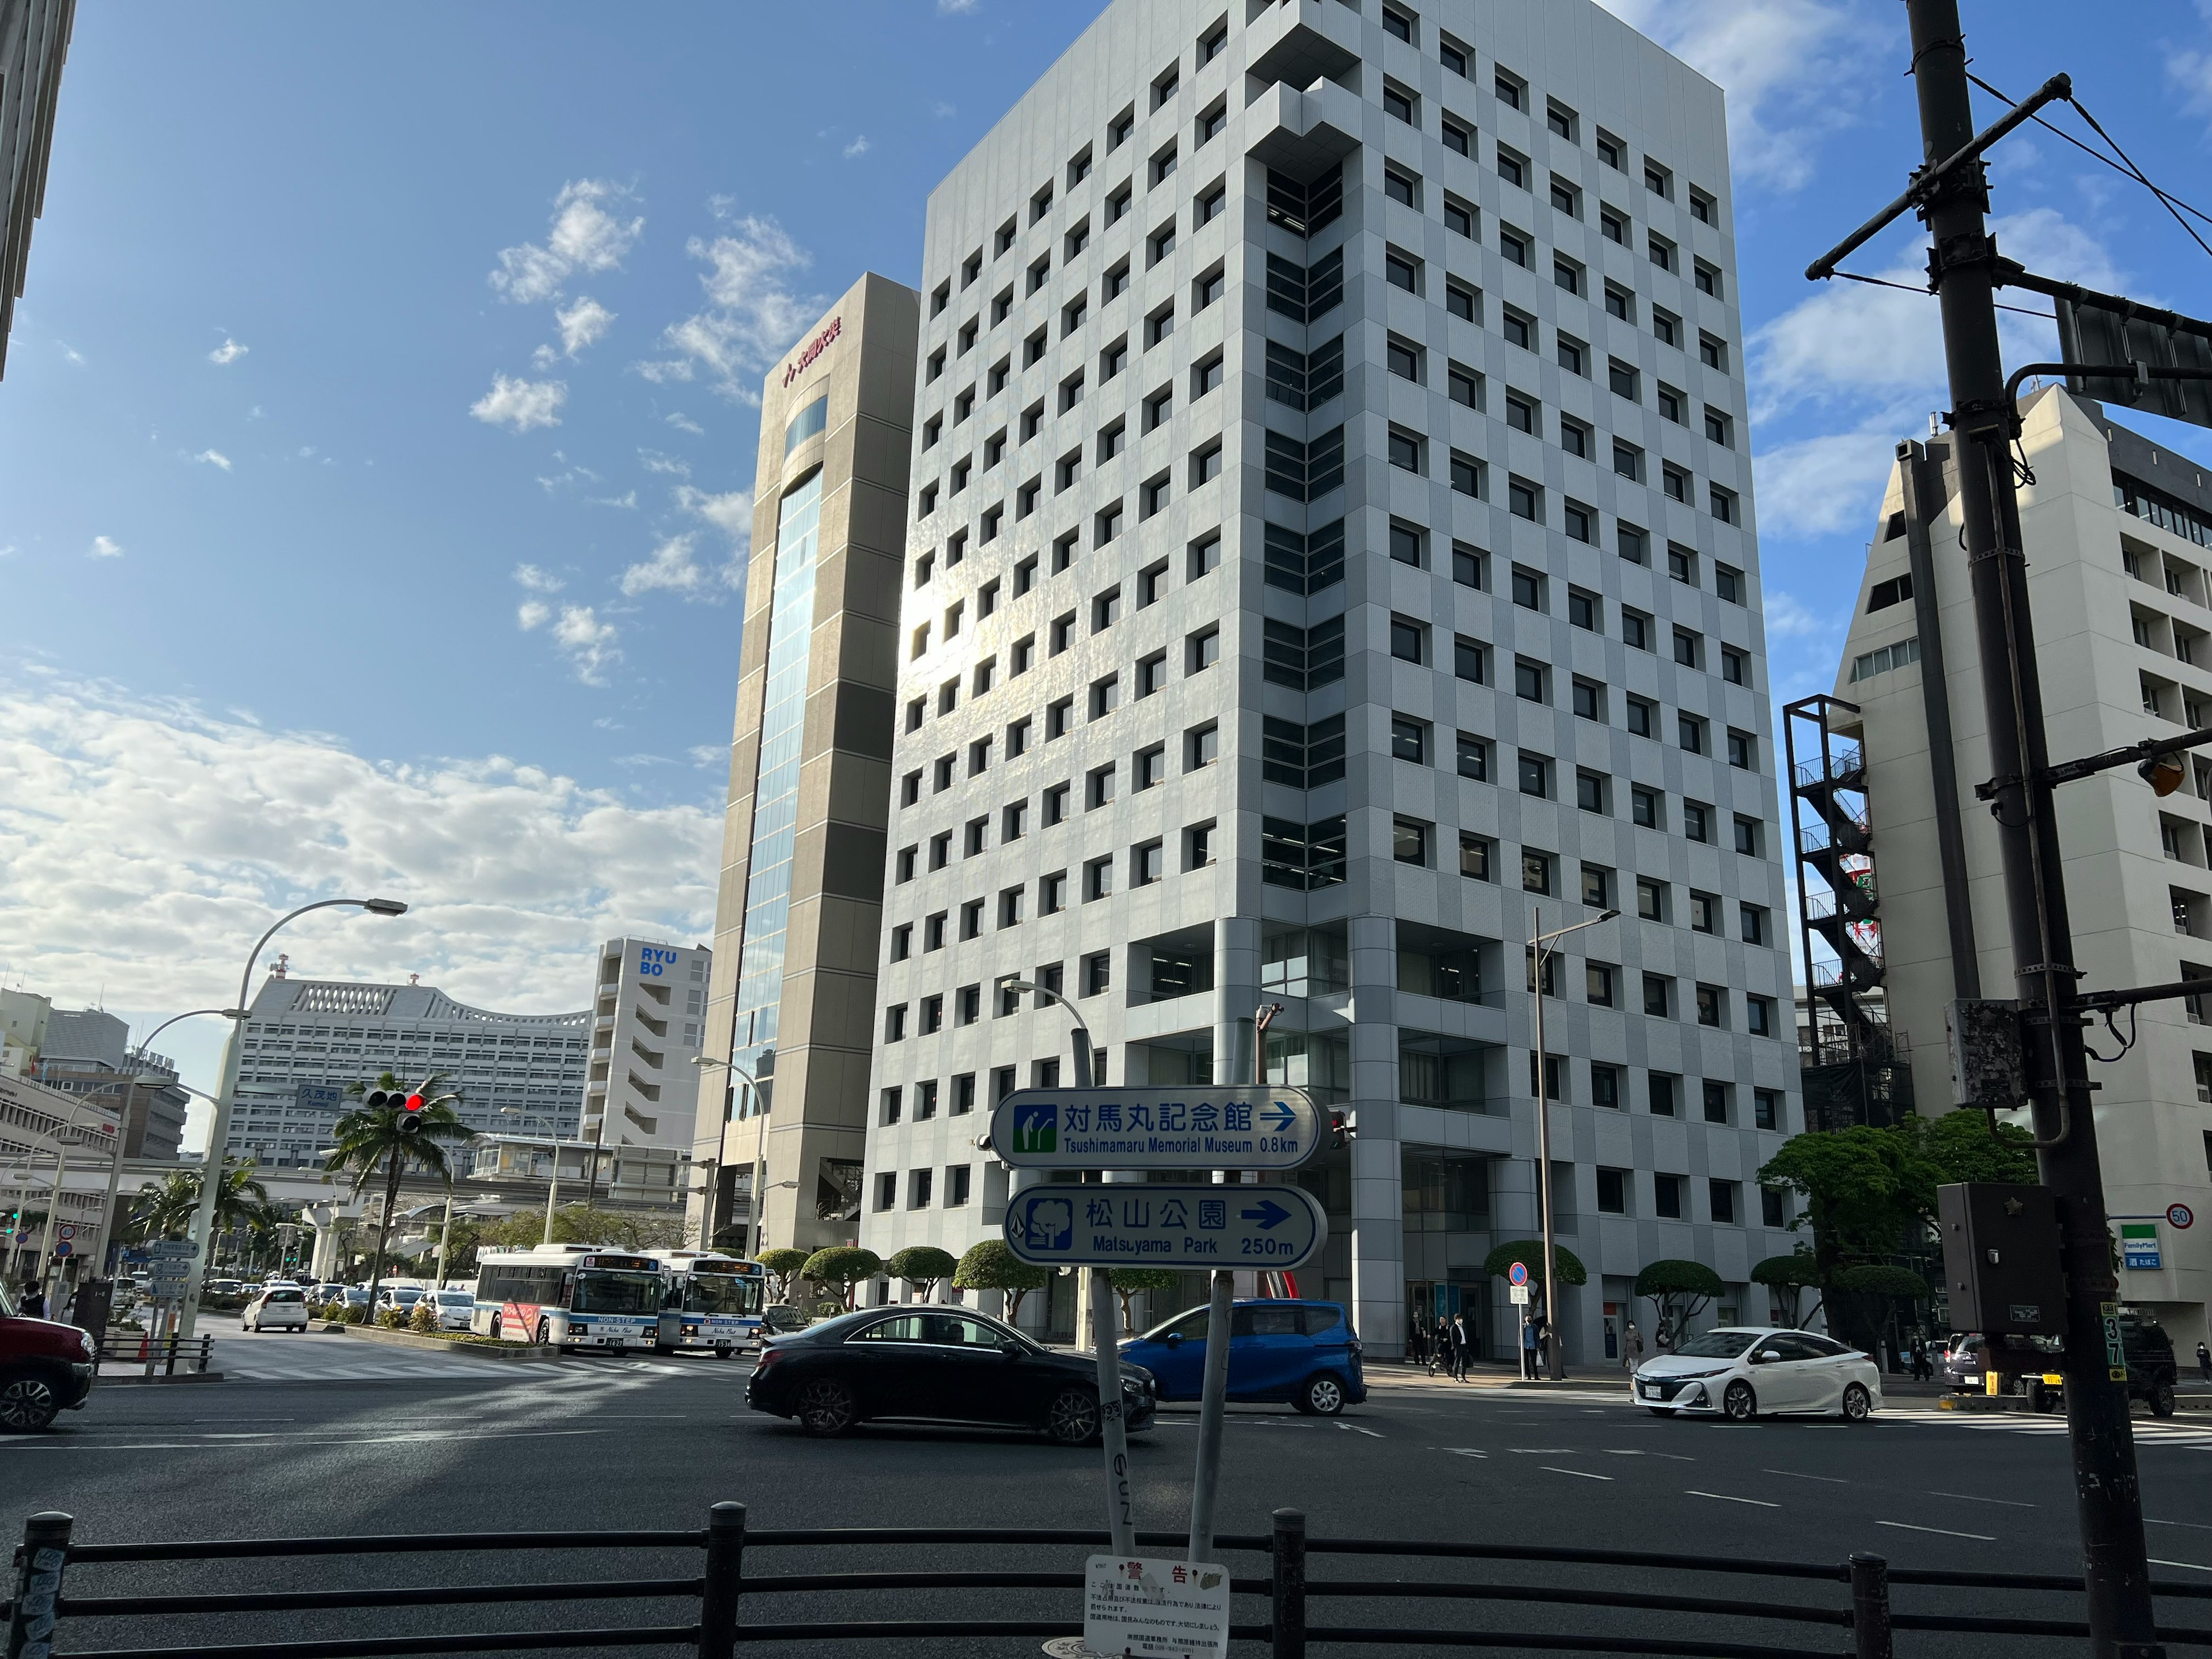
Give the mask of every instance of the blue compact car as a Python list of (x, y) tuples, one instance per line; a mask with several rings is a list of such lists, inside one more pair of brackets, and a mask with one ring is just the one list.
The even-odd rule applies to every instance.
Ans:
[[(1343, 1305), (1326, 1302), (1256, 1300), (1235, 1303), (1231, 1316), (1227, 1398), (1237, 1402), (1288, 1402), (1304, 1413), (1328, 1416), (1365, 1400), (1367, 1394), (1361, 1367), (1361, 1346)], [(1197, 1401), (1201, 1395), (1211, 1310), (1203, 1307), (1184, 1312), (1121, 1346), (1123, 1358), (1150, 1370), (1161, 1400)]]

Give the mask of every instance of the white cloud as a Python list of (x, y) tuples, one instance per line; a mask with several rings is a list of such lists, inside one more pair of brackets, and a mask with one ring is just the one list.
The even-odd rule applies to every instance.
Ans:
[(615, 643), (618, 632), (613, 624), (599, 621), (592, 607), (563, 605), (556, 612), (542, 600), (529, 599), (518, 605), (517, 622), (522, 631), (530, 632), (550, 623), (551, 636), (568, 659), (578, 680), (588, 684), (605, 684), (605, 670), (622, 661), (622, 654)]
[(586, 684), (605, 684), (605, 670), (622, 661), (622, 653), (615, 645), (617, 631), (613, 624), (599, 621), (592, 606), (563, 605), (552, 629), (554, 640), (568, 656), (577, 678)]
[(858, 135), (843, 148), (842, 154), (846, 159), (855, 159), (868, 153), (871, 144), (866, 134)]
[(472, 416), (488, 424), (509, 426), (519, 434), (538, 427), (560, 424), (559, 411), (567, 398), (567, 386), (562, 381), (532, 381), (495, 374), (492, 390), (470, 407)]
[[(2183, 106), (2187, 113), (2201, 117), (2212, 116), (2212, 52), (2196, 49), (2174, 50), (2168, 47), (2166, 64), (2168, 77), (2183, 96)], [(2206, 23), (2212, 23), (2212, 0), (2197, 0), (2197, 9)]]
[(701, 278), (708, 307), (665, 330), (662, 343), (678, 356), (636, 364), (636, 372), (654, 381), (688, 380), (702, 369), (719, 392), (743, 402), (757, 402), (757, 392), (751, 384), (788, 348), (823, 304), (819, 298), (794, 294), (787, 285), (787, 276), (807, 269), (811, 258), (773, 218), (750, 216), (735, 220), (729, 233), (712, 239), (691, 238), (686, 250), (711, 266)]
[(222, 345), (208, 353), (208, 360), (213, 364), (227, 366), (249, 352), (250, 348), (227, 335)]
[(689, 478), (690, 473), (690, 464), (679, 457), (672, 457), (653, 450), (641, 448), (638, 453), (642, 465), (651, 472)]
[(635, 510), (638, 505), (636, 492), (634, 488), (620, 496), (585, 498), (586, 503), (623, 510)]
[(708, 583), (708, 574), (694, 560), (695, 537), (688, 533), (671, 537), (656, 548), (648, 560), (629, 567), (619, 580), (623, 594), (630, 598), (652, 591), (669, 591), (686, 594), (695, 593)]
[(189, 458), (196, 463), (212, 465), (227, 472), (233, 469), (233, 464), (228, 457), (212, 448), (209, 448)]
[(555, 317), (561, 331), (562, 353), (573, 360), (580, 350), (600, 339), (616, 319), (616, 314), (589, 296), (580, 297), (567, 307), (556, 309)]
[(1736, 175), (1789, 191), (1803, 185), (1812, 177), (1814, 152), (1823, 136), (1852, 124), (1890, 58), (1881, 48), (1904, 39), (1900, 22), (1873, 13), (1863, 0), (1601, 0), (1601, 3), (1719, 85), (1728, 95), (1731, 159)]
[(564, 580), (533, 563), (524, 562), (517, 564), (512, 574), (513, 580), (526, 590), (535, 592), (553, 592), (561, 591), (565, 586)]
[(562, 1012), (583, 1005), (599, 941), (627, 933), (689, 942), (711, 927), (720, 811), (694, 805), (637, 809), (614, 794), (498, 755), (404, 765), (368, 760), (319, 733), (270, 732), (186, 704), (137, 700), (109, 687), (0, 684), (0, 773), (24, 785), (0, 792), (0, 938), (8, 940), (8, 969), (33, 988), (79, 1006), (105, 993), (108, 1006), (167, 1011), (219, 1006), (235, 995), (238, 958), (273, 915), (320, 896), (379, 893), (407, 901), (409, 915), (392, 921), (332, 909), (300, 919), (282, 938), (296, 974), (400, 982), (410, 972), (474, 1006), (527, 1012)]
[(675, 498), (678, 507), (711, 524), (729, 539), (730, 550), (718, 576), (725, 588), (743, 590), (751, 542), (754, 496), (751, 491), (738, 490), (719, 493), (703, 491), (688, 484), (678, 487)]
[(939, 100), (931, 105), (931, 113), (939, 118), (950, 118), (957, 114), (957, 106), (948, 101)]
[(937, 9), (940, 15), (954, 15), (972, 14), (979, 9), (980, 0), (937, 0)]
[(88, 556), (105, 559), (122, 557), (125, 550), (112, 538), (104, 534), (96, 534), (88, 550)]
[(665, 417), (665, 423), (673, 428), (695, 435), (704, 435), (705, 428), (679, 411), (671, 413)]
[(1893, 460), (1893, 445), (1905, 429), (1896, 421), (1877, 421), (1856, 429), (1823, 434), (1763, 451), (1756, 457), (1759, 529), (1763, 535), (1822, 535), (1869, 525)]
[(556, 297), (567, 277), (575, 271), (599, 271), (617, 268), (643, 228), (641, 215), (622, 220), (608, 210), (626, 205), (631, 198), (629, 190), (608, 181), (586, 179), (568, 182), (556, 198), (546, 245), (524, 244), (501, 251), (500, 267), (488, 279), (504, 299), (519, 303), (534, 303)]

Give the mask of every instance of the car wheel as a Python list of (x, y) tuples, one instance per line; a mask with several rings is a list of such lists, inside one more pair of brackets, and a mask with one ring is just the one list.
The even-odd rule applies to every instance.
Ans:
[(1328, 1417), (1340, 1414), (1345, 1404), (1345, 1391), (1341, 1381), (1333, 1374), (1321, 1373), (1309, 1379), (1302, 1387), (1294, 1402), (1299, 1410), (1309, 1414)]
[(656, 1342), (653, 1347), (653, 1352), (658, 1356), (672, 1356), (678, 1351), (674, 1346)]
[(1863, 1422), (1869, 1416), (1872, 1409), (1870, 1395), (1863, 1385), (1855, 1382), (1847, 1386), (1842, 1396), (1841, 1409), (1843, 1419), (1848, 1422)]
[(1750, 1384), (1741, 1380), (1730, 1382), (1723, 1393), (1723, 1411), (1730, 1420), (1741, 1422), (1751, 1420), (1757, 1413), (1755, 1395)]
[(545, 1346), (550, 1341), (550, 1322), (542, 1318), (538, 1322), (535, 1332), (534, 1346)]
[(729, 1360), (732, 1356), (732, 1349), (727, 1345), (718, 1345), (714, 1351), (717, 1360)]
[(14, 1376), (0, 1382), (0, 1432), (30, 1433), (46, 1429), (60, 1410), (59, 1396), (50, 1382), (37, 1374)]
[(495, 1314), (489, 1321), (489, 1334), (495, 1340), (501, 1339), (501, 1316)]
[(2147, 1396), (2148, 1404), (2154, 1415), (2161, 1418), (2172, 1417), (2176, 1410), (2174, 1388), (2171, 1379), (2162, 1378), (2153, 1385)]
[(1089, 1443), (1099, 1433), (1100, 1414), (1097, 1401), (1090, 1390), (1072, 1385), (1060, 1390), (1051, 1401), (1045, 1419), (1045, 1432), (1057, 1444), (1077, 1446)]
[(832, 1378), (817, 1378), (805, 1384), (799, 1394), (795, 1415), (803, 1430), (812, 1436), (829, 1437), (849, 1431), (857, 1420), (856, 1403), (851, 1389)]

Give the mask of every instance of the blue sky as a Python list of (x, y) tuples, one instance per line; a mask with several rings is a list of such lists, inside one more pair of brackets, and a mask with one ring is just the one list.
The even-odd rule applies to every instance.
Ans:
[[(263, 917), (294, 896), (384, 887), (418, 904), (404, 921), (317, 921), (285, 937), (298, 971), (337, 976), (414, 973), (482, 1005), (538, 1011), (582, 1004), (590, 946), (619, 930), (703, 939), (710, 923), (756, 432), (751, 392), (797, 331), (864, 268), (915, 282), (927, 191), (1099, 9), (1091, 0), (886, 0), (814, 7), (666, 5), (640, 12), (495, 4), (416, 14), (232, 4), (81, 9), (0, 417), (0, 981), (143, 1017), (220, 1001)], [(1895, 0), (1609, 0), (1728, 88), (1775, 702), (1827, 685), (1890, 448), (1943, 402), (1931, 302), (1869, 288), (1808, 289), (1802, 265), (1898, 190), (1918, 149)], [(2155, 179), (2187, 196), (2200, 186), (2212, 122), (2212, 1), (2133, 0), (2094, 34), (2056, 0), (1966, 0), (1977, 72), (2021, 94), (2058, 68)], [(2204, 314), (2212, 263), (2142, 191), (2044, 132), (2011, 143), (1996, 175), (2004, 246), (2034, 267)], [(1856, 269), (1908, 273), (1921, 258), (1910, 226), (1862, 252)], [(2051, 355), (2048, 325), (2021, 324), (2014, 354)], [(174, 1044), (204, 1079), (217, 1031)], [(2167, 442), (2212, 459), (2205, 434), (2168, 431)]]

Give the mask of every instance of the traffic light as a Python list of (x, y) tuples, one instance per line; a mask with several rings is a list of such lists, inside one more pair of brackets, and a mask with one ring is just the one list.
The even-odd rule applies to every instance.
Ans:
[(2173, 794), (2186, 781), (2187, 773), (2184, 757), (2179, 751), (2168, 751), (2148, 758), (2138, 766), (2139, 775), (2152, 786), (2156, 795), (2165, 797)]
[(1355, 1110), (1333, 1109), (1328, 1114), (1334, 1148), (1339, 1150), (1344, 1149), (1357, 1134), (1357, 1114)]
[(398, 1088), (386, 1089), (380, 1087), (368, 1091), (364, 1098), (366, 1105), (371, 1109), (389, 1109), (402, 1114), (402, 1128), (410, 1128), (416, 1123), (427, 1103), (422, 1087), (410, 1090)]

